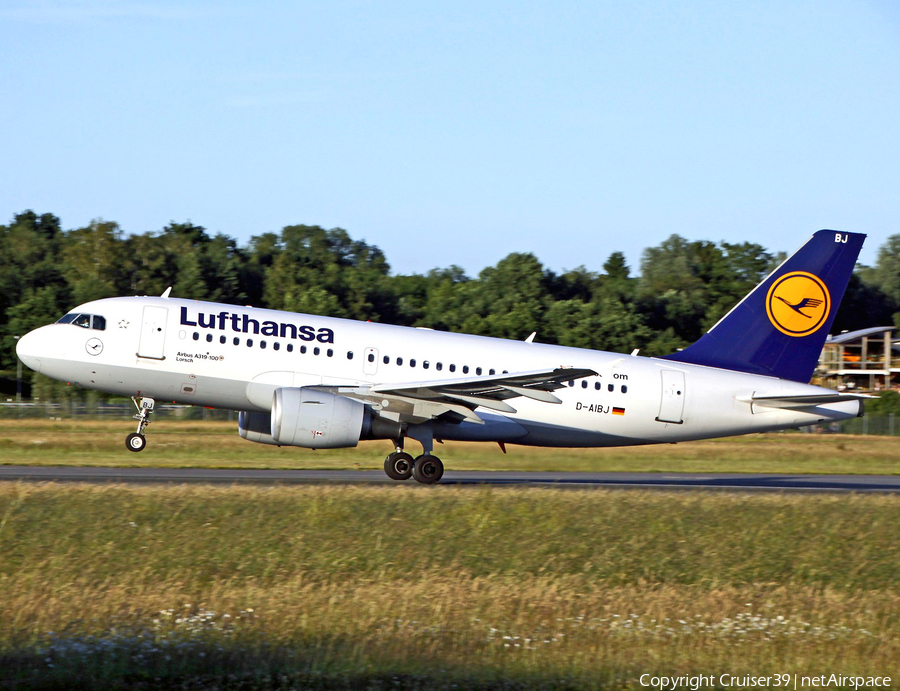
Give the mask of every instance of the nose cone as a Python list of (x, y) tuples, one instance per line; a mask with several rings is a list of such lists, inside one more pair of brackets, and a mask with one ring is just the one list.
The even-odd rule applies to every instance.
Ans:
[(27, 366), (36, 372), (40, 372), (42, 363), (40, 358), (42, 337), (41, 329), (37, 329), (26, 334), (17, 341), (16, 349), (16, 353), (19, 359)]

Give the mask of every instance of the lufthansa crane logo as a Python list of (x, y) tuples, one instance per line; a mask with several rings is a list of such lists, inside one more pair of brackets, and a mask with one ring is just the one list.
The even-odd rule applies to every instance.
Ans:
[(778, 330), (787, 335), (797, 337), (810, 335), (823, 326), (830, 311), (830, 294), (824, 282), (812, 274), (805, 272), (792, 272), (778, 278), (769, 289), (766, 300), (766, 311), (771, 322)]

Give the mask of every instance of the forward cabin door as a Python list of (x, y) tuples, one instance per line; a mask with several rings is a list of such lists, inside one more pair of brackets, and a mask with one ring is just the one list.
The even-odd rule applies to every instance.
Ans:
[(165, 360), (164, 349), (168, 309), (163, 307), (144, 306), (139, 345), (137, 355), (141, 357), (161, 360)]
[(656, 420), (661, 422), (679, 424), (683, 423), (683, 414), (685, 394), (685, 377), (682, 371), (663, 369), (661, 373), (661, 381), (662, 385), (660, 409)]

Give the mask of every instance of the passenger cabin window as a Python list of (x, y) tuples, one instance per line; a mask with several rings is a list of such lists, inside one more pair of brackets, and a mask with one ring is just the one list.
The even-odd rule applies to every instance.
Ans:
[(369, 353), (367, 356), (367, 358), (368, 362), (373, 363), (374, 363), (375, 359), (375, 357), (373, 353)]
[(352, 351), (348, 351), (347, 354), (347, 358), (348, 360), (352, 360), (353, 358), (353, 353)]
[(278, 350), (280, 349), (280, 343), (278, 342), (274, 342), (273, 345), (273, 349), (277, 351)]
[(290, 344), (290, 342), (287, 346), (287, 352), (293, 352), (293, 344)]

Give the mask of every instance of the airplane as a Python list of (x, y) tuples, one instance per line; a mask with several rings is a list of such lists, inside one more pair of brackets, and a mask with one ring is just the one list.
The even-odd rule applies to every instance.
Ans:
[[(862, 416), (864, 396), (808, 385), (866, 235), (821, 229), (695, 343), (666, 357), (647, 357), (536, 343), (533, 335), (518, 341), (175, 298), (166, 290), (161, 297), (112, 297), (84, 303), (53, 323), (31, 331), (18, 340), (17, 357), (35, 372), (87, 388), (133, 398), (138, 429), (126, 437), (126, 448), (136, 453), (146, 448), (145, 432), (157, 400), (237, 410), (239, 435), (251, 442), (318, 449), (356, 446), (361, 439), (391, 440), (394, 450), (385, 458), (384, 469), (389, 478), (431, 484), (439, 482), (445, 469), (433, 445), (448, 440), (497, 442), (505, 453), (507, 444), (552, 447), (601, 447), (669, 443), (786, 429)], [(422, 453), (415, 458), (404, 449), (408, 438), (422, 445)]]

